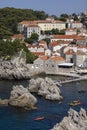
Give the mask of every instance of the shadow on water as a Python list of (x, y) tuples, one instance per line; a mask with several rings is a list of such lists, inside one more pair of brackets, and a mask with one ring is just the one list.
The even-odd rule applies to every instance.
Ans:
[(15, 80), (0, 80), (0, 98), (9, 98), (10, 94), (11, 91), (13, 86), (16, 85), (23, 85), (24, 87), (28, 87), (29, 85), (29, 80), (19, 80), (21, 81)]

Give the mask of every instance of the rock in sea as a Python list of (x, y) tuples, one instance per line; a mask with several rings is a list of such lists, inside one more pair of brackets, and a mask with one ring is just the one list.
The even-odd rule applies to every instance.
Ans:
[(29, 82), (29, 88), (28, 88), (30, 92), (36, 92), (37, 94), (42, 96), (46, 99), (53, 100), (58, 100), (59, 101), (63, 99), (63, 97), (61, 95), (61, 91), (60, 90), (54, 81), (50, 78), (46, 77), (44, 80), (43, 78), (31, 79)]
[(59, 123), (58, 123), (50, 130), (87, 130), (87, 117), (86, 112), (82, 107), (79, 112), (76, 111), (70, 108), (70, 110), (68, 112), (68, 116), (63, 118), (63, 120)]
[(27, 88), (25, 88), (21, 85), (16, 85), (18, 86), (13, 86), (13, 90), (11, 91), (11, 95), (9, 100), (9, 104), (16, 107), (21, 107), (29, 109), (27, 108), (32, 109), (33, 109), (36, 103), (37, 103), (37, 99), (29, 92)]

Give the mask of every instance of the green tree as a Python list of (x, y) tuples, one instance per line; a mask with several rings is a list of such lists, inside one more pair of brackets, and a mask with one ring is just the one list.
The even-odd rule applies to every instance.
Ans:
[(14, 42), (6, 41), (4, 41), (0, 40), (0, 57), (4, 57), (6, 59), (11, 59), (11, 57), (18, 53), (22, 48), (26, 54), (26, 62), (29, 63), (33, 63), (33, 61), (38, 57), (36, 56), (30, 52), (24, 43), (22, 45), (19, 40), (15, 40)]
[(78, 18), (77, 14), (73, 13), (72, 15), (75, 21), (79, 20), (78, 19)]
[(26, 38), (25, 41), (25, 42), (29, 42), (27, 43), (31, 44), (38, 41), (39, 35), (36, 33), (32, 33), (32, 34), (30, 38)]
[(53, 29), (51, 30), (52, 34), (57, 35), (55, 34), (59, 34), (59, 30), (57, 29)]
[(59, 16), (63, 18), (68, 18), (69, 17), (68, 14), (64, 13)]

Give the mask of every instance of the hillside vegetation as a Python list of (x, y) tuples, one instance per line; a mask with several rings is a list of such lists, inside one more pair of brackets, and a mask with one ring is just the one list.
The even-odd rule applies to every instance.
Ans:
[(18, 53), (22, 48), (26, 54), (26, 62), (29, 63), (33, 63), (33, 62), (37, 57), (30, 52), (25, 45), (25, 44), (22, 43), (22, 44), (18, 41), (20, 40), (15, 40), (14, 42), (6, 41), (0, 41), (0, 59), (2, 57), (7, 60), (10, 60), (12, 56), (13, 56)]
[(38, 19), (42, 20), (47, 18), (48, 17), (48, 13), (47, 15), (44, 11), (34, 11), (30, 9), (20, 9), (5, 7), (7, 8), (4, 8), (0, 9), (0, 39), (6, 38), (12, 35), (13, 34), (19, 33), (18, 32), (17, 28), (18, 22), (20, 22), (24, 20), (40, 20)]

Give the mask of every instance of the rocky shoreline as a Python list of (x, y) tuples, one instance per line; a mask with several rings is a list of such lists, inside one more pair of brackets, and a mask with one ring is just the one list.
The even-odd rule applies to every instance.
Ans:
[(32, 76), (32, 72), (31, 72), (30, 68), (27, 67), (26, 61), (26, 57), (23, 51), (20, 51), (20, 52), (11, 58), (10, 60), (6, 59), (3, 57), (0, 59), (0, 79), (13, 80), (11, 79), (19, 80), (24, 79), (28, 79)]

